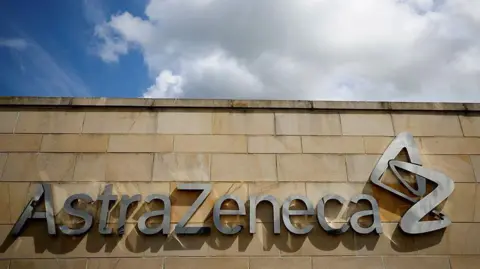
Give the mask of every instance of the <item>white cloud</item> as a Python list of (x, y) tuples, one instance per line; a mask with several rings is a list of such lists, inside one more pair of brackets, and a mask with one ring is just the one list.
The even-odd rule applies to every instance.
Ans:
[(113, 16), (105, 23), (96, 25), (96, 34), (102, 43), (99, 55), (107, 62), (118, 61), (120, 56), (134, 49), (140, 50), (152, 76), (157, 77), (154, 84), (144, 92), (144, 96), (151, 97), (253, 98), (286, 99), (384, 100), (471, 101), (480, 101), (480, 13), (480, 1), (462, 0), (297, 0), (279, 0), (274, 2), (267, 0), (151, 0), (145, 8), (145, 18), (136, 17), (127, 12)]
[(25, 39), (19, 38), (0, 38), (0, 47), (5, 47), (18, 50), (24, 50), (28, 45), (28, 44)]

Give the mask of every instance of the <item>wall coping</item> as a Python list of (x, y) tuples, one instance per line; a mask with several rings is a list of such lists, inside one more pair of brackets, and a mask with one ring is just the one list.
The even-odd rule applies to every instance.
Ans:
[(93, 97), (86, 98), (74, 97), (10, 97), (0, 97), (0, 107), (21, 106), (80, 107), (119, 107), (152, 108), (213, 108), (246, 109), (297, 109), (320, 110), (375, 110), (398, 111), (480, 111), (480, 103), (450, 103), (428, 102), (376, 102), (354, 101), (317, 101), (295, 100), (243, 100), (221, 99), (161, 99), (139, 98), (115, 98)]

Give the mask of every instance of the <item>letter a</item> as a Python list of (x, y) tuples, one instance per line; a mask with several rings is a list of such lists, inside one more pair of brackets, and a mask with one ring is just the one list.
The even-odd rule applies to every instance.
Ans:
[[(18, 236), (22, 231), (26, 223), (30, 219), (46, 219), (47, 222), (48, 232), (49, 235), (56, 235), (55, 223), (52, 202), (52, 195), (51, 188), (50, 184), (38, 184), (33, 187), (35, 187), (35, 191), (33, 196), (30, 200), (12, 229), (11, 234), (14, 236)], [(42, 197), (45, 203), (45, 212), (35, 212), (35, 208), (42, 201)]]

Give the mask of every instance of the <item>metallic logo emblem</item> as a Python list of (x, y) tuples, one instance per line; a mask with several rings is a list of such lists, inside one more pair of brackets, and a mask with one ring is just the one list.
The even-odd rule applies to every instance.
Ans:
[[(442, 229), (448, 226), (451, 222), (449, 218), (438, 211), (435, 208), (451, 195), (454, 189), (454, 181), (442, 173), (422, 167), (422, 163), (420, 158), (420, 154), (412, 135), (405, 132), (399, 134), (390, 144), (375, 166), (370, 176), (370, 181), (374, 184), (414, 204), (402, 217), (400, 223), (400, 228), (405, 232), (409, 234), (419, 234), (426, 233)], [(403, 193), (381, 182), (381, 178), (388, 166), (395, 176), (408, 191), (416, 197), (413, 197)], [(416, 188), (412, 187), (402, 176), (399, 172), (399, 169), (415, 174)], [(403, 149), (405, 149), (410, 162), (394, 160)], [(434, 190), (426, 195), (426, 184), (427, 180), (431, 181), (437, 185)], [(420, 220), (429, 214), (433, 214), (437, 220), (423, 221)]]

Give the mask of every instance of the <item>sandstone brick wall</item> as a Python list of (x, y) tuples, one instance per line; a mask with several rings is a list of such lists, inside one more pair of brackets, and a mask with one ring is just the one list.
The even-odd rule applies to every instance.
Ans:
[[(162, 268), (229, 268), (234, 269), (285, 268), (358, 268), (409, 269), (424, 268), (479, 269), (480, 255), (480, 108), (477, 104), (356, 103), (340, 102), (189, 100), (102, 99), (58, 98), (2, 98), (0, 106), (0, 269), (38, 268), (99, 269)], [(360, 235), (351, 231), (339, 236), (327, 235), (314, 219), (298, 219), (297, 222), (316, 222), (314, 231), (305, 236), (292, 235), (283, 227), (280, 235), (273, 235), (271, 209), (262, 206), (258, 208), (257, 234), (249, 235), (247, 218), (229, 218), (224, 221), (241, 223), (246, 226), (238, 236), (226, 236), (213, 229), (210, 236), (142, 236), (134, 227), (146, 205), (140, 204), (131, 211), (124, 235), (101, 236), (95, 225), (86, 236), (70, 237), (58, 233), (55, 239), (47, 235), (46, 225), (33, 223), (19, 238), (11, 238), (8, 234), (30, 197), (33, 183), (50, 182), (53, 188), (54, 208), (58, 224), (76, 225), (76, 221), (62, 212), (63, 203), (68, 196), (75, 193), (87, 193), (95, 199), (107, 183), (113, 183), (116, 195), (141, 193), (143, 198), (152, 193), (168, 194), (173, 202), (171, 221), (176, 224), (197, 197), (175, 189), (178, 182), (211, 182), (214, 190), (189, 223), (212, 225), (211, 210), (217, 197), (231, 192), (246, 202), (249, 195), (271, 194), (281, 202), (291, 194), (304, 194), (315, 204), (326, 193), (339, 194), (348, 199), (359, 193), (371, 194), (378, 199), (384, 232), (380, 235)], [(456, 182), (455, 191), (441, 208), (454, 222), (446, 230), (425, 235), (409, 236), (402, 233), (397, 224), (402, 214), (410, 205), (368, 183), (370, 173), (376, 162), (395, 135), (405, 131), (412, 132), (421, 151), (424, 166), (443, 172)], [(114, 205), (109, 221), (114, 229), (118, 221), (118, 205)], [(339, 208), (332, 208), (327, 214), (335, 216)], [(335, 221), (344, 222), (346, 216), (341, 216)]]

